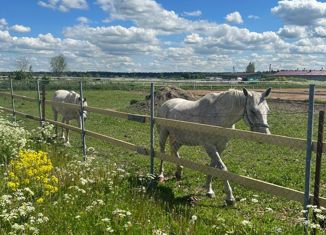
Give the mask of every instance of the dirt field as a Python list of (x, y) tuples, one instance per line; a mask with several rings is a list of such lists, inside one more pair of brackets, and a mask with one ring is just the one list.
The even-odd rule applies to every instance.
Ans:
[[(307, 87), (306, 89), (302, 88), (294, 88), (292, 89), (273, 89), (271, 95), (270, 99), (292, 100), (296, 100), (301, 101), (308, 100), (309, 93), (309, 89)], [(315, 95), (315, 99), (320, 100), (326, 101), (326, 91), (325, 87), (320, 89), (316, 89)], [(208, 93), (214, 92), (214, 90), (192, 90), (191, 92), (196, 95), (204, 95)], [(263, 90), (258, 89), (255, 91), (259, 91), (262, 92)], [(218, 92), (220, 91), (215, 91)]]

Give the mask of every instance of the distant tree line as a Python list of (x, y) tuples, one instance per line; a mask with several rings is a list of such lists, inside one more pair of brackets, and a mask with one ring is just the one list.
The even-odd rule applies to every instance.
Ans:
[(51, 72), (35, 72), (32, 70), (32, 66), (28, 59), (24, 57), (17, 59), (16, 64), (17, 70), (12, 72), (0, 72), (0, 76), (8, 76), (17, 80), (27, 80), (32, 79), (36, 77), (42, 78), (49, 77), (54, 77), (59, 79), (62, 77), (70, 77), (85, 78), (89, 77), (96, 78), (138, 78), (149, 79), (153, 78), (183, 80), (197, 80), (212, 79), (221, 78), (229, 80), (233, 78), (242, 77), (246, 80), (245, 73), (254, 73), (260, 75), (257, 77), (261, 77), (265, 76), (266, 72), (261, 72), (255, 73), (255, 64), (251, 61), (246, 68), (246, 72), (242, 72), (237, 73), (233, 72), (226, 72), (222, 73), (218, 72), (119, 72), (97, 71), (89, 71), (85, 72), (75, 71), (68, 71), (68, 65), (67, 60), (63, 54), (58, 55), (53, 57), (49, 59), (49, 65)]

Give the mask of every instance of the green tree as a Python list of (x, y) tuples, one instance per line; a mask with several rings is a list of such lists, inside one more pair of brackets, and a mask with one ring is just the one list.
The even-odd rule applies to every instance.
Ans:
[(255, 64), (253, 62), (249, 62), (249, 63), (246, 68), (246, 72), (249, 73), (254, 73), (255, 71)]
[(60, 76), (61, 76), (63, 72), (67, 70), (67, 63), (66, 59), (64, 55), (60, 54), (60, 55), (52, 57), (50, 60), (50, 64), (51, 70), (55, 75)]

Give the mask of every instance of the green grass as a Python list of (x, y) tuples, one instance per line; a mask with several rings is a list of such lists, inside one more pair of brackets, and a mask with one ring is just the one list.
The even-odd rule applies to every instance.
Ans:
[[(107, 234), (106, 227), (101, 220), (107, 217), (111, 219), (110, 225), (115, 230), (114, 234), (153, 234), (154, 229), (159, 229), (168, 234), (243, 234), (278, 234), (277, 230), (281, 228), (280, 234), (299, 234), (303, 232), (303, 227), (296, 222), (301, 216), (301, 204), (246, 188), (237, 184), (231, 183), (237, 202), (236, 207), (224, 207), (223, 183), (218, 179), (214, 180), (215, 199), (205, 198), (205, 191), (202, 187), (205, 180), (205, 175), (189, 169), (184, 169), (184, 176), (182, 181), (169, 180), (145, 192), (142, 187), (148, 188), (148, 180), (146, 176), (149, 171), (149, 159), (143, 156), (115, 146), (87, 137), (87, 145), (95, 148), (97, 152), (97, 162), (92, 164), (93, 172), (88, 171), (83, 168), (72, 169), (67, 166), (72, 159), (81, 159), (79, 135), (72, 133), (72, 148), (65, 148), (58, 146), (45, 147), (55, 165), (72, 173), (61, 175), (61, 185), (58, 195), (52, 200), (36, 208), (41, 211), (49, 217), (49, 222), (40, 227), (42, 234)], [(242, 175), (248, 176), (302, 191), (304, 186), (304, 173), (305, 151), (298, 151), (288, 148), (251, 142), (233, 138), (221, 156), (229, 171)], [(139, 145), (149, 146), (149, 125), (113, 118), (91, 113), (86, 123), (88, 129)], [(282, 135), (304, 138), (306, 134), (306, 112), (301, 110), (282, 109), (276, 104), (270, 104), (271, 111), (269, 118), (272, 133)], [(148, 94), (143, 91), (109, 90), (85, 90), (89, 106), (114, 109), (124, 111), (130, 111), (129, 101), (133, 99), (142, 100)], [(180, 151), (181, 156), (199, 163), (208, 164), (209, 158), (201, 147), (182, 147)], [(23, 101), (16, 100), (16, 110), (37, 115), (37, 104)], [(127, 229), (122, 228), (127, 221), (115, 218), (111, 213), (117, 208), (130, 211), (132, 216), (127, 220), (133, 225)], [(85, 208), (98, 199), (104, 200), (105, 204), (87, 212)], [(84, 186), (77, 182), (79, 177), (96, 179), (94, 183)], [(20, 119), (23, 125), (30, 129), (38, 125), (38, 122)], [(86, 189), (86, 194), (74, 192), (69, 188), (72, 184)], [(71, 203), (67, 203), (64, 199), (63, 194), (78, 195)], [(171, 177), (174, 173), (174, 166), (166, 163), (166, 174)], [(10, 108), (10, 99), (0, 97), (0, 104)], [(35, 97), (37, 92), (19, 90), (19, 94)], [(128, 174), (113, 174), (118, 168), (124, 168)], [(321, 196), (326, 196), (326, 184), (322, 181)], [(193, 207), (188, 200), (191, 196), (199, 199)], [(247, 129), (243, 122), (239, 122), (236, 128)], [(52, 111), (48, 107), (46, 116), (52, 119)], [(199, 217), (193, 225), (190, 221), (193, 215)], [(243, 220), (250, 220), (251, 226), (242, 225)], [(113, 185), (111, 189), (106, 174), (109, 174)], [(325, 179), (326, 174), (323, 170), (321, 179)], [(48, 92), (48, 100), (53, 92)], [(159, 163), (156, 162), (156, 171)], [(156, 140), (156, 150), (158, 145)]]

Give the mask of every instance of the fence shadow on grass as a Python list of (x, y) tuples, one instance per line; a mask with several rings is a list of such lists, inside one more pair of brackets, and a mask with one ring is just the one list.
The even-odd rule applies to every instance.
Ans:
[[(210, 205), (200, 203), (200, 199), (198, 198), (207, 197), (203, 194), (191, 194), (183, 196), (175, 196), (175, 193), (173, 192), (173, 188), (167, 186), (162, 183), (159, 183), (156, 179), (152, 180), (149, 178), (144, 178), (137, 176), (130, 176), (128, 179), (131, 188), (135, 188), (144, 187), (146, 188), (146, 195), (152, 198), (157, 202), (167, 211), (171, 211), (172, 208), (176, 208), (181, 213), (188, 209), (186, 208), (193, 206), (200, 207), (210, 207), (223, 208), (226, 206), (222, 204), (217, 205), (213, 205), (213, 201), (216, 199), (209, 199), (212, 200), (212, 204)], [(171, 180), (176, 181), (173, 177)]]

